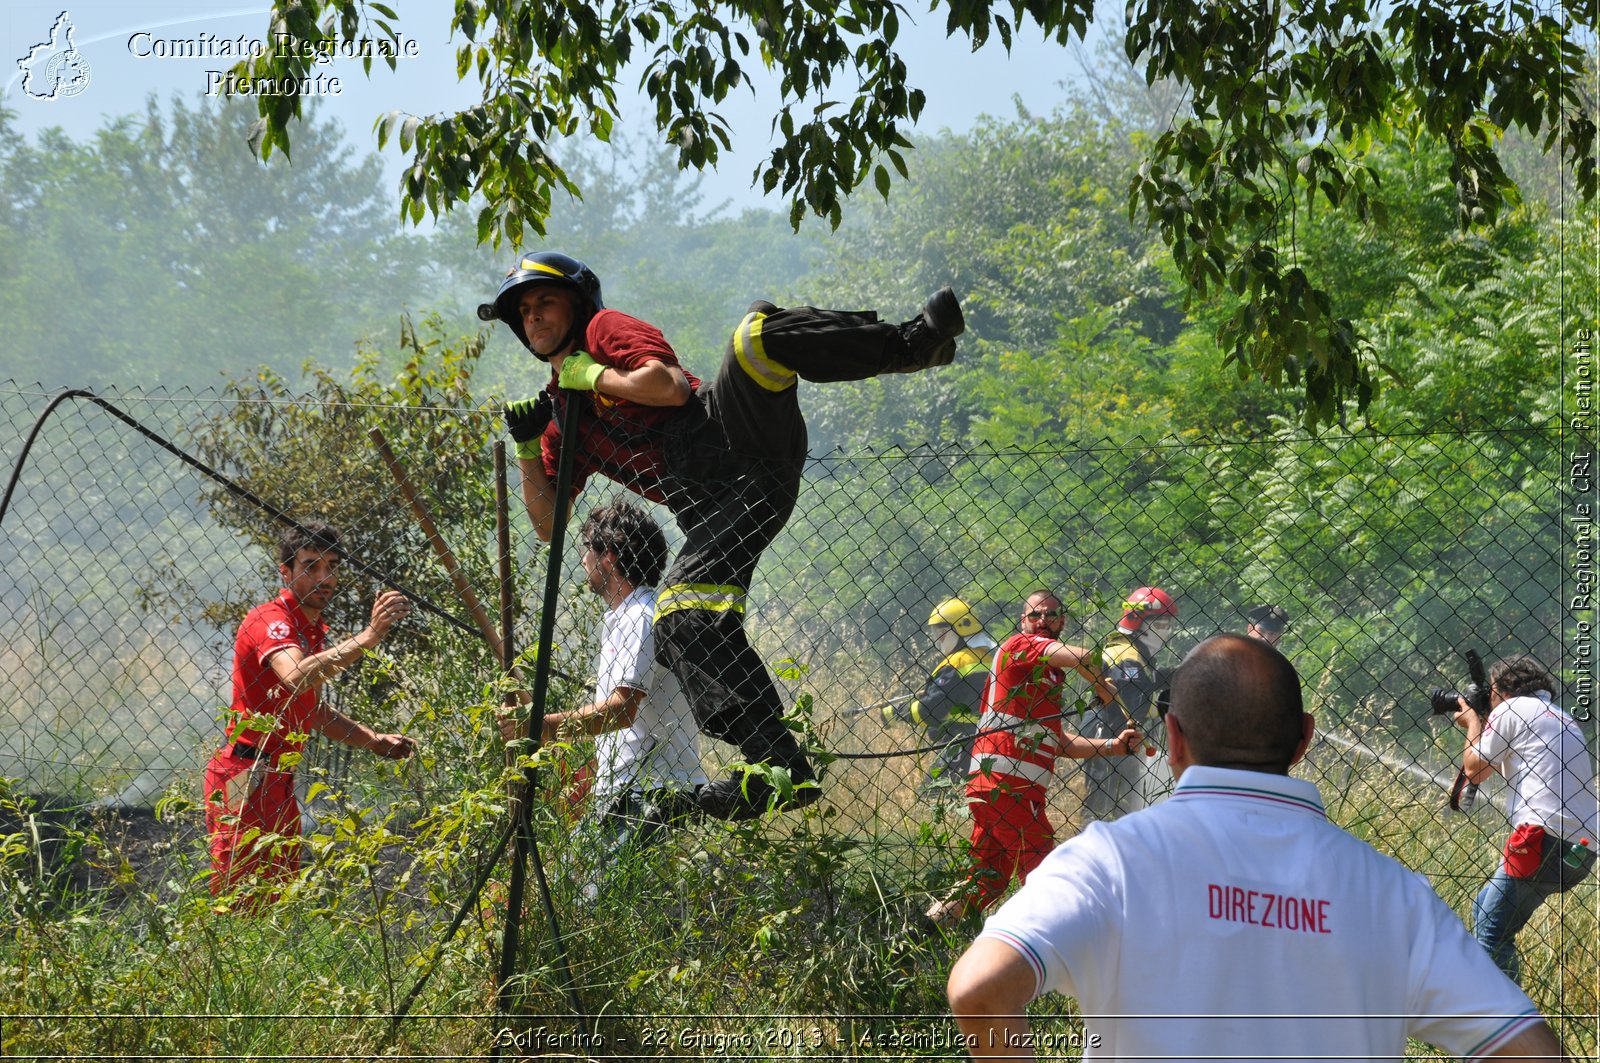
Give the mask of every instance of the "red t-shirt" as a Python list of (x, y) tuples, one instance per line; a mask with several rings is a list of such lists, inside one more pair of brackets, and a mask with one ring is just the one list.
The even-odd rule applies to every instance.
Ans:
[[(1043, 660), (1046, 650), (1058, 641), (1049, 636), (1016, 633), (1004, 642), (997, 652), (984, 693), (979, 737), (974, 742), (967, 788), (969, 796), (999, 788), (1028, 800), (1043, 801), (1064, 736), (1060, 713), (1066, 673)], [(1035, 725), (1015, 727), (1021, 720), (1038, 721)], [(984, 734), (994, 728), (1013, 728)]]
[[(300, 751), (305, 739), (288, 740), (287, 735), (308, 733), (321, 727), (326, 716), (319, 703), (319, 689), (310, 687), (291, 699), (268, 661), (272, 655), (288, 647), (297, 646), (308, 656), (324, 650), (327, 625), (307, 619), (291, 591), (285, 588), (278, 597), (252, 609), (241, 624), (236, 638), (233, 673), (233, 695), (227, 740), (241, 742), (275, 758), (279, 753)], [(241, 725), (246, 716), (275, 716), (278, 725), (268, 732)]]
[[(579, 446), (575, 456), (573, 490), (575, 496), (591, 474), (601, 474), (654, 501), (665, 502), (662, 482), (666, 474), (662, 449), (664, 424), (680, 412), (680, 407), (654, 407), (589, 392), (590, 410), (586, 410), (579, 432)], [(656, 362), (682, 369), (677, 356), (657, 327), (609, 308), (596, 314), (589, 322), (581, 348), (603, 366), (631, 370)], [(563, 435), (553, 419), (542, 437), (542, 456), (545, 473), (554, 483)], [(547, 390), (562, 402), (554, 374)], [(691, 389), (698, 390), (701, 381), (684, 370)]]

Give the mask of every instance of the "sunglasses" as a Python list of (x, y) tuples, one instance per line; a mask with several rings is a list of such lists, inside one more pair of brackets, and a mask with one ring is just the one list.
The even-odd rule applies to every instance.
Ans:
[(1060, 618), (1063, 614), (1062, 610), (1056, 609), (1043, 611), (1037, 610), (1025, 612), (1022, 617), (1029, 620), (1037, 620), (1046, 618), (1051, 619), (1055, 619)]

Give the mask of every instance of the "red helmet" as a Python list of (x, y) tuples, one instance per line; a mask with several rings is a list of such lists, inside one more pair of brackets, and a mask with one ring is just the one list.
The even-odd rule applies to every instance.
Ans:
[(1170, 616), (1175, 618), (1179, 615), (1177, 607), (1171, 595), (1162, 589), (1154, 587), (1139, 587), (1130, 593), (1123, 605), (1125, 611), (1119, 625), (1131, 631), (1137, 631), (1146, 619), (1159, 616)]

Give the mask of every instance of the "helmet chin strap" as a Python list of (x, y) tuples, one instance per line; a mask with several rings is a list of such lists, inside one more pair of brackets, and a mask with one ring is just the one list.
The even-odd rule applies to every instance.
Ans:
[(574, 321), (559, 342), (555, 350), (549, 354), (542, 354), (537, 351), (532, 352), (543, 361), (549, 362), (552, 358), (565, 352), (570, 353), (578, 349), (579, 345), (578, 341), (586, 332), (587, 325), (592, 318), (593, 313), (580, 313), (575, 299), (573, 304), (574, 312)]
[(1151, 620), (1147, 619), (1140, 627), (1137, 633), (1137, 637), (1146, 644), (1152, 653), (1160, 651), (1167, 641), (1166, 634)]
[(527, 346), (531, 353), (542, 362), (549, 363), (551, 359), (572, 347), (575, 336), (579, 330), (575, 325), (564, 335), (553, 352), (549, 353), (544, 353), (533, 347), (530, 342)]

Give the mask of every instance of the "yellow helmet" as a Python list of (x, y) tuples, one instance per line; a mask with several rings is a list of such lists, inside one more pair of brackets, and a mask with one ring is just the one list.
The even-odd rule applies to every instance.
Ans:
[(976, 634), (981, 630), (981, 625), (971, 608), (960, 598), (951, 598), (942, 602), (934, 608), (927, 622), (929, 626), (949, 625), (961, 636), (966, 637)]

